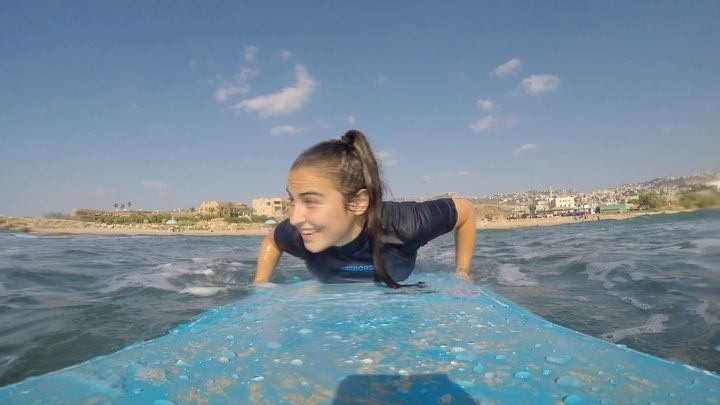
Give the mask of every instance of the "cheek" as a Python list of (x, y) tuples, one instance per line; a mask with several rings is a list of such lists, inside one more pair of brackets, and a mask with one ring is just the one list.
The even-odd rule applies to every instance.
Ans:
[(336, 207), (323, 207), (307, 212), (307, 220), (312, 224), (316, 226), (321, 227), (325, 230), (334, 231), (342, 231), (348, 226), (348, 219), (345, 213), (345, 211)]

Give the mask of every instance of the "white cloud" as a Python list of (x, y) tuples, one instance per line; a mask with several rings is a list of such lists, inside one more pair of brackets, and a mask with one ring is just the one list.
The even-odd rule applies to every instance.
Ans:
[(429, 175), (425, 175), (421, 178), (425, 181), (432, 181), (445, 178), (454, 177), (458, 177), (467, 176), (471, 174), (471, 172), (469, 171), (464, 170), (453, 173), (445, 172), (443, 172)]
[(394, 156), (393, 150), (385, 150), (378, 152), (376, 155), (377, 159), (381, 161), (384, 166), (392, 166), (397, 165), (398, 161)]
[(293, 136), (305, 131), (304, 129), (289, 125), (282, 125), (280, 126), (276, 126), (271, 129), (270, 132), (271, 135), (276, 136), (286, 135)]
[(490, 110), (495, 107), (494, 106), (494, 102), (492, 100), (482, 99), (478, 99), (476, 103), (478, 109), (486, 111)]
[(258, 113), (260, 117), (265, 118), (273, 116), (288, 114), (298, 111), (309, 101), (309, 97), (314, 91), (318, 84), (308, 73), (302, 65), (296, 65), (296, 83), (272, 94), (258, 96), (253, 98), (244, 100), (235, 106), (234, 108)]
[(92, 195), (101, 197), (102, 196), (114, 195), (117, 191), (113, 188), (105, 187), (100, 187), (91, 193)]
[(520, 68), (522, 63), (520, 59), (516, 58), (513, 58), (501, 65), (496, 68), (494, 74), (498, 77), (504, 77), (512, 74)]
[(218, 78), (222, 83), (221, 87), (216, 90), (215, 97), (218, 102), (222, 102), (226, 101), (235, 94), (243, 94), (249, 92), (249, 80), (257, 75), (257, 71), (246, 67), (242, 67), (239, 73), (235, 75), (232, 79), (228, 79), (218, 76)]
[(428, 181), (433, 181), (442, 178), (446, 178), (450, 175), (446, 172), (442, 172), (444, 173), (440, 173), (429, 175), (424, 175), (422, 178), (423, 180)]
[(517, 156), (525, 154), (535, 150), (540, 146), (536, 144), (525, 144), (518, 147), (513, 150), (513, 154)]
[(162, 196), (166, 194), (169, 188), (169, 184), (164, 183), (156, 181), (145, 181), (141, 183), (144, 188), (154, 192), (158, 195)]
[(488, 115), (470, 124), (470, 129), (475, 132), (483, 132), (488, 130), (492, 128), (495, 124), (495, 119), (492, 115)]
[(516, 117), (514, 116), (510, 116), (512, 117), (507, 118), (505, 122), (505, 124), (506, 128), (510, 129), (515, 127), (519, 124), (520, 120)]
[(356, 121), (356, 120), (355, 116), (351, 115), (348, 115), (347, 118), (347, 120), (350, 125), (354, 125)]
[(245, 49), (244, 56), (244, 60), (249, 63), (251, 63), (255, 62), (256, 57), (258, 49), (257, 47), (253, 46), (246, 46)]
[(525, 93), (536, 96), (539, 96), (540, 94), (556, 90), (560, 86), (560, 81), (559, 77), (552, 75), (531, 75), (531, 76), (524, 78), (521, 85)]
[(282, 50), (284, 51), (279, 52), (277, 56), (281, 59), (284, 60), (288, 60), (292, 55), (292, 53), (291, 52), (287, 50)]

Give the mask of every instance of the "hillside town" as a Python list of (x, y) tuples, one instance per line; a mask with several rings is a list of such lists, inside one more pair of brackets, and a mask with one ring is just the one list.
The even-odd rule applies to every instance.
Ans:
[[(464, 197), (474, 204), (478, 229), (502, 229), (532, 226), (543, 226), (595, 220), (624, 219), (639, 215), (676, 212), (702, 208), (720, 207), (720, 171), (690, 176), (661, 178), (586, 192), (564, 189), (553, 189), (481, 196), (464, 196), (454, 193), (446, 193), (427, 198), (409, 199), (395, 198), (394, 201), (419, 201), (447, 197)], [(196, 207), (174, 209), (166, 211), (137, 208), (132, 201), (114, 203), (110, 209), (75, 209), (71, 214), (49, 213), (42, 218), (20, 218), (0, 216), (0, 229), (43, 234), (117, 234), (258, 235), (265, 235), (287, 217), (289, 200), (281, 197), (262, 197), (253, 199), (249, 203), (214, 200), (201, 201)]]
[[(494, 207), (508, 219), (552, 217), (557, 216), (580, 216), (594, 214), (611, 214), (660, 208), (678, 208), (679, 198), (682, 194), (704, 189), (720, 191), (720, 171), (689, 176), (658, 178), (640, 183), (630, 183), (589, 192), (580, 192), (570, 189), (559, 189), (555, 190), (551, 187), (541, 191), (528, 191), (504, 194), (494, 194), (487, 196), (464, 196), (451, 192), (427, 198), (410, 199), (396, 198), (395, 201), (419, 201), (447, 197), (465, 197), (477, 207)], [(197, 215), (228, 219), (237, 218), (237, 222), (262, 222), (271, 224), (286, 218), (289, 200), (281, 197), (263, 197), (254, 199), (250, 203), (210, 200), (201, 202), (198, 206), (185, 209), (175, 209), (170, 212), (173, 218), (193, 217)], [(113, 212), (119, 215), (128, 215), (132, 213), (158, 214), (162, 211), (130, 210), (131, 202), (120, 205), (116, 204)], [(107, 211), (82, 209), (74, 211), (73, 215), (101, 214)]]

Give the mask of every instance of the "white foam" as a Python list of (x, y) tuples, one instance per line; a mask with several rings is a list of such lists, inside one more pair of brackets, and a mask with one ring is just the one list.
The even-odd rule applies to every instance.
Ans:
[(630, 278), (634, 281), (641, 281), (645, 279), (646, 277), (642, 272), (634, 271), (633, 271), (628, 274)]
[(606, 294), (612, 296), (619, 298), (621, 301), (629, 304), (636, 308), (643, 310), (649, 310), (653, 308), (649, 305), (644, 303), (632, 297), (622, 296), (618, 293), (611, 291), (607, 291)]
[(612, 272), (625, 266), (634, 269), (636, 266), (634, 261), (619, 261), (615, 262), (603, 262), (589, 263), (585, 271), (588, 275), (588, 280), (601, 281), (605, 289), (610, 289), (614, 287), (615, 283), (607, 279), (608, 275)]
[(136, 274), (130, 274), (122, 278), (115, 279), (106, 287), (99, 291), (103, 293), (111, 293), (127, 287), (137, 287), (154, 288), (169, 291), (176, 291), (179, 289), (168, 281), (167, 275), (161, 273), (145, 274)]
[(665, 330), (664, 323), (668, 321), (669, 317), (663, 314), (652, 314), (645, 324), (638, 326), (619, 330), (606, 334), (602, 335), (602, 337), (611, 341), (616, 342), (624, 339), (629, 336), (644, 334), (652, 334), (659, 333)]
[(224, 291), (227, 289), (224, 287), (189, 287), (178, 291), (183, 294), (189, 294), (197, 296), (201, 296), (205, 297), (214, 295), (222, 291)]
[(706, 251), (717, 251), (720, 247), (720, 239), (714, 238), (704, 238), (702, 239), (695, 240), (691, 242), (691, 243), (701, 250)]
[(497, 278), (498, 282), (503, 285), (510, 286), (533, 286), (539, 284), (533, 278), (521, 272), (517, 266), (512, 264), (502, 264), (500, 268)]
[(714, 325), (720, 323), (720, 319), (712, 315), (707, 313), (707, 310), (709, 306), (709, 302), (706, 300), (702, 300), (700, 305), (694, 309), (694, 313), (699, 316), (702, 317), (705, 322), (709, 325)]

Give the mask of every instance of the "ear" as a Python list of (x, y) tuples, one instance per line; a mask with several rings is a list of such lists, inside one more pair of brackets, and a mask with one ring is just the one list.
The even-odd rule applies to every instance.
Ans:
[(353, 198), (348, 205), (348, 210), (357, 216), (365, 214), (368, 208), (369, 204), (369, 195), (367, 189), (363, 188), (357, 192)]

